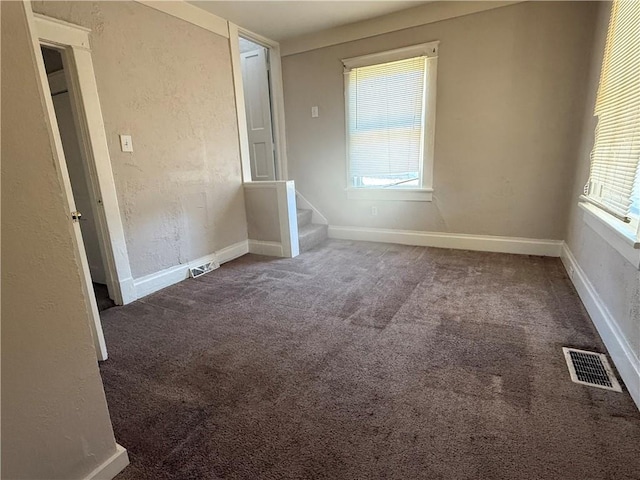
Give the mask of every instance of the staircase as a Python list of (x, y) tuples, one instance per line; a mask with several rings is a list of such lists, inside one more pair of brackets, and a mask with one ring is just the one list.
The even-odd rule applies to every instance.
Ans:
[(308, 251), (321, 243), (328, 238), (327, 225), (317, 224), (312, 224), (312, 210), (306, 209), (297, 209), (297, 217), (300, 252)]

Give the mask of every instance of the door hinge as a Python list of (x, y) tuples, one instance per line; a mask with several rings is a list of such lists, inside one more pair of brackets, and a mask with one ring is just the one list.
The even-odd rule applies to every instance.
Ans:
[(73, 222), (79, 222), (81, 219), (82, 221), (82, 216), (81, 212), (77, 211), (73, 211), (75, 212), (71, 212), (71, 217)]

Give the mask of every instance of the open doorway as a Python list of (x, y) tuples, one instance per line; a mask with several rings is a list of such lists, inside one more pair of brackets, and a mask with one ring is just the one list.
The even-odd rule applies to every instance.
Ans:
[(277, 171), (276, 142), (274, 137), (273, 106), (272, 94), (269, 49), (249, 39), (239, 36), (240, 61), (241, 65), (250, 159), (251, 175), (252, 181), (274, 181), (280, 176)]
[[(88, 321), (99, 361), (108, 357), (93, 282), (106, 281), (107, 297), (117, 305), (126, 305), (137, 298), (130, 267), (107, 141), (94, 71), (89, 39), (89, 29), (34, 13), (34, 23), (37, 41), (34, 37), (33, 49), (39, 73), (42, 98), (46, 105), (47, 115), (46, 120), (54, 147), (54, 157), (64, 189), (65, 205), (68, 209), (82, 282), (82, 294), (87, 306)], [(85, 202), (84, 213), (76, 205), (76, 196), (80, 205)], [(105, 287), (99, 287), (104, 298)], [(90, 269), (89, 254), (93, 260)], [(66, 119), (59, 123), (58, 117)]]
[(56, 118), (63, 148), (69, 178), (82, 234), (82, 238), (89, 268), (98, 310), (102, 311), (115, 306), (115, 302), (108, 290), (105, 258), (100, 240), (97, 221), (99, 202), (94, 196), (86, 160), (83, 155), (78, 132), (79, 123), (76, 116), (68, 83), (63, 52), (49, 46), (41, 46), (43, 58)]

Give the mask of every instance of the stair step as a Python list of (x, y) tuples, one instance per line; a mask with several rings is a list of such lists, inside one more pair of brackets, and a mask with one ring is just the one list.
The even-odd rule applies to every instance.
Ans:
[(312, 210), (306, 209), (297, 209), (297, 216), (298, 228), (311, 224), (312, 218)]
[(327, 225), (313, 224), (309, 224), (299, 228), (299, 246), (301, 252), (308, 251), (321, 243), (328, 238), (328, 229)]

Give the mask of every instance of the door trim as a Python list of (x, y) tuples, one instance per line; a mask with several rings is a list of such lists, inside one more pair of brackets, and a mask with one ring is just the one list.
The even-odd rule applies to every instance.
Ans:
[[(66, 77), (71, 95), (72, 105), (78, 125), (78, 137), (87, 168), (90, 194), (96, 202), (94, 211), (101, 251), (103, 258), (108, 289), (115, 303), (119, 305), (130, 303), (136, 299), (122, 222), (119, 209), (114, 179), (89, 45), (89, 29), (34, 13), (36, 31), (38, 36), (39, 44), (54, 47), (62, 50)], [(49, 113), (55, 122), (55, 114), (52, 109)], [(46, 71), (42, 80), (47, 82)], [(47, 103), (47, 107), (53, 109), (52, 104)], [(64, 156), (60, 159), (64, 163)]]
[[(46, 113), (44, 120), (47, 128), (52, 149), (53, 160), (57, 164), (60, 181), (63, 187), (64, 196), (63, 200), (71, 221), (71, 212), (75, 206), (67, 167), (49, 85), (42, 55), (40, 50), (42, 44), (37, 34), (37, 23), (28, 1), (25, 8), (30, 31), (35, 63), (39, 78), (38, 87), (42, 104)], [(95, 297), (92, 291), (91, 279), (86, 255), (79, 225), (70, 225), (70, 230), (74, 247), (74, 253), (79, 264), (79, 270), (82, 292), (85, 303), (88, 321), (98, 360), (107, 360), (107, 351)]]
[(228, 22), (232, 69), (235, 94), (243, 183), (252, 182), (250, 163), (250, 153), (246, 118), (239, 43), (239, 37), (243, 37), (267, 48), (269, 52), (271, 101), (273, 130), (276, 156), (276, 180), (288, 180), (288, 165), (286, 148), (285, 118), (282, 73), (279, 43), (238, 26), (232, 22)]

